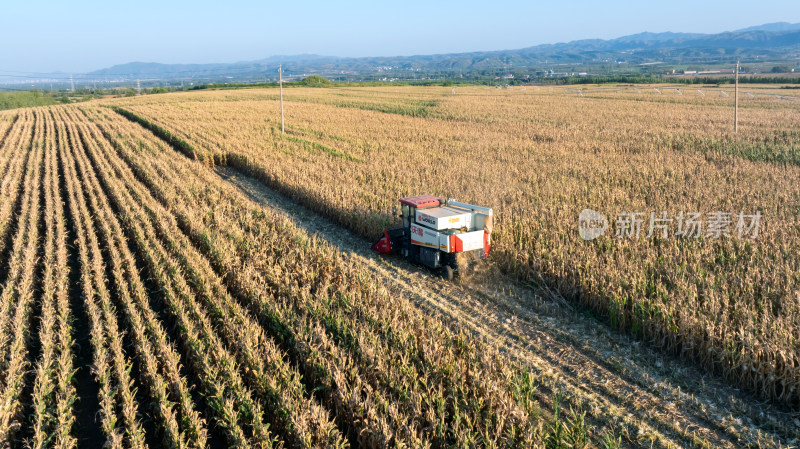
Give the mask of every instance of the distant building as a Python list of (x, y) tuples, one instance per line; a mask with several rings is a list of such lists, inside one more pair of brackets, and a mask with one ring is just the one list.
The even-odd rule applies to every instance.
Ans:
[(685, 70), (681, 73), (684, 75), (715, 75), (725, 73), (734, 73), (733, 69), (728, 70), (706, 70), (702, 71), (690, 70)]

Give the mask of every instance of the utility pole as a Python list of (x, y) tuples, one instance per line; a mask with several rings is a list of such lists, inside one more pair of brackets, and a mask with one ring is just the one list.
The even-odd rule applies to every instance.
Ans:
[(737, 133), (738, 131), (738, 87), (739, 65), (739, 61), (737, 61), (736, 69), (735, 74), (735, 84), (734, 107), (734, 132)]
[(279, 78), (280, 94), (280, 98), (281, 120), (281, 132), (285, 134), (284, 121), (284, 114), (283, 101), (282, 78), (282, 65), (283, 64), (279, 65)]

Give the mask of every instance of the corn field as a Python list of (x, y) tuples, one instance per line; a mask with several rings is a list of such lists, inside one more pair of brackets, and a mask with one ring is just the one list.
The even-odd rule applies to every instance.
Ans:
[[(656, 89), (583, 89), (578, 96), (571, 90), (530, 86), (508, 89), (469, 87), (447, 88), (293, 89), (286, 92), (287, 134), (280, 133), (276, 90), (224, 91), (114, 103), (118, 110), (182, 142), (193, 156), (209, 163), (231, 165), (366, 237), (377, 238), (384, 227), (393, 224), (397, 198), (427, 192), (491, 207), (496, 211), (493, 258), (504, 270), (530, 283), (543, 284), (605, 317), (614, 326), (632, 331), (654, 345), (691, 360), (766, 398), (800, 405), (800, 259), (800, 104), (768, 93), (780, 90), (752, 89), (753, 98), (741, 93), (738, 136), (733, 134), (733, 98), (707, 88), (702, 96), (690, 90), (679, 96), (663, 85)], [(681, 212), (708, 214), (720, 211), (732, 214), (731, 235), (739, 213), (762, 216), (758, 238), (712, 238), (704, 231), (697, 239), (673, 236)], [(591, 242), (582, 241), (577, 231), (578, 214), (586, 207), (604, 213), (613, 225), (619, 213), (641, 213), (645, 222), (639, 238), (615, 238), (613, 231)], [(651, 213), (674, 220), (669, 235), (647, 236)]]
[[(261, 206), (213, 171), (223, 165), (242, 173), (370, 240), (395, 223), (396, 198), (424, 192), (493, 207), (496, 213), (491, 262), (506, 275), (534, 288), (547, 287), (614, 326), (792, 411), (800, 401), (800, 300), (798, 254), (800, 239), (800, 107), (789, 101), (760, 96), (741, 103), (739, 136), (730, 133), (730, 97), (669, 96), (634, 91), (521, 89), (385, 88), (288, 89), (286, 134), (281, 134), (276, 89), (182, 93), (1, 112), (0, 122), (0, 439), (4, 447), (475, 448), (679, 447), (665, 439), (656, 445), (622, 431), (612, 420), (585, 411), (592, 405), (577, 388), (570, 398), (546, 384), (526, 366), (461, 327), (450, 325), (375, 280), (374, 273), (277, 212)], [(760, 212), (763, 222), (758, 238), (615, 238), (613, 232), (589, 242), (578, 236), (578, 213), (587, 207), (604, 212), (613, 223), (618, 212)], [(680, 433), (684, 446), (708, 447), (701, 437)], [(770, 428), (787, 440), (800, 431)], [(738, 430), (719, 440), (733, 448)], [(783, 443), (765, 439), (758, 444), (781, 448)]]
[(2, 345), (0, 440), (12, 447), (338, 447), (534, 447), (551, 432), (524, 374), (505, 362), (499, 353), (423, 314), (407, 301), (397, 300), (327, 246), (299, 230), (288, 220), (266, 212), (198, 164), (173, 150), (147, 131), (105, 108), (52, 107), (3, 114), (2, 171)]

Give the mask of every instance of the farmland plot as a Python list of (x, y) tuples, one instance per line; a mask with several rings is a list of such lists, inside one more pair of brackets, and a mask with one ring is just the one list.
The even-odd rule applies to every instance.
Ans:
[[(797, 111), (763, 98), (751, 106), (761, 133), (745, 131), (738, 148), (711, 119), (710, 131), (681, 116), (681, 110), (724, 108), (723, 98), (702, 105), (683, 99), (642, 101), (629, 93), (585, 92), (580, 100), (554, 93), (518, 91), (408, 89), (292, 90), (289, 134), (278, 134), (274, 90), (182, 94), (12, 111), (0, 113), (0, 287), (0, 439), (10, 447), (212, 447), (687, 447), (789, 446), (798, 442), (792, 379), (757, 377), (791, 373), (796, 312), (787, 294), (794, 291), (797, 203), (793, 157)], [(392, 202), (421, 188), (494, 207), (500, 219), (493, 263), (475, 277), (445, 285), (425, 270), (370, 253), (365, 238), (391, 221)], [(754, 241), (576, 240), (577, 206), (657, 207), (681, 199), (744, 207), (748, 199), (771, 220)], [(598, 117), (575, 124), (566, 109), (588, 99), (630, 109), (621, 116), (605, 115), (614, 132), (598, 130)], [(636, 124), (654, 108), (667, 108), (678, 123), (661, 133), (637, 133)], [(749, 349), (770, 358), (784, 353), (786, 365), (757, 360), (750, 378), (728, 360), (749, 355)], [(691, 343), (710, 315), (717, 316), (706, 362)], [(673, 183), (652, 178), (645, 187), (619, 178), (627, 169), (658, 177), (669, 170), (652, 162), (673, 166)], [(706, 256), (726, 255), (738, 269), (713, 271), (690, 251)], [(697, 195), (711, 181), (684, 177), (692, 169), (720, 182), (732, 192)], [(592, 311), (645, 339), (645, 344), (612, 330), (586, 314)], [(639, 265), (661, 260), (657, 277), (654, 292), (636, 282), (653, 274)], [(534, 116), (537, 130), (508, 111), (530, 114), (543, 106), (557, 111)], [(675, 317), (694, 298), (703, 304), (689, 319)], [(735, 304), (729, 299), (757, 280), (761, 287)], [(423, 178), (413, 180), (396, 170), (410, 162)], [(668, 349), (683, 348), (678, 357), (651, 351), (653, 342)], [(774, 300), (759, 314), (748, 315), (764, 296)], [(574, 178), (589, 183), (587, 204)], [(678, 276), (666, 264), (675, 261), (687, 263)], [(625, 142), (624, 157), (614, 157), (611, 147)], [(573, 154), (561, 147), (565, 137), (577, 146)], [(753, 392), (773, 400), (767, 406), (754, 400)], [(675, 326), (659, 329), (669, 312)], [(729, 382), (749, 387), (746, 394), (729, 387)], [(573, 168), (572, 157), (592, 166)], [(613, 307), (623, 294), (633, 301)], [(604, 263), (599, 274), (585, 268)], [(622, 129), (628, 140), (611, 137)]]
[[(606, 317), (617, 328), (630, 330), (646, 341), (691, 360), (764, 397), (797, 406), (800, 401), (800, 315), (800, 182), (800, 110), (797, 103), (752, 89), (757, 95), (741, 102), (739, 135), (732, 134), (732, 96), (667, 95), (643, 90), (586, 89), (581, 96), (559, 89), (504, 90), (460, 87), (455, 91), (437, 88), (299, 89), (286, 93), (288, 133), (280, 134), (275, 90), (225, 91), (116, 102), (118, 112), (184, 145), (179, 147), (209, 164), (224, 164), (238, 169), (363, 236), (376, 237), (391, 222), (397, 198), (425, 191), (495, 208), (494, 259), (504, 271), (532, 283), (544, 285)], [(603, 212), (611, 226), (605, 235), (587, 243), (577, 233), (578, 214), (585, 208)], [(687, 227), (691, 216), (699, 223), (693, 232)]]
[[(172, 151), (145, 130), (113, 113), (59, 107), (20, 112), (4, 144), (4, 217), (2, 337), (3, 364), (0, 437), (13, 446), (72, 447), (90, 444), (89, 437), (102, 435), (109, 447), (442, 447), (460, 445), (534, 446), (549, 433), (530, 384), (496, 352), (424, 315), (407, 301), (399, 301), (328, 247), (247, 200), (201, 166)], [(78, 339), (90, 346), (90, 366), (75, 366)]]

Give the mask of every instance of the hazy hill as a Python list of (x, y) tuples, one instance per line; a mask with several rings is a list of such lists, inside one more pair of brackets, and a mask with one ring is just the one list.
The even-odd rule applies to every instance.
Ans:
[(738, 59), (747, 60), (785, 59), (790, 55), (800, 55), (800, 24), (779, 22), (714, 34), (660, 32), (656, 33), (645, 32), (608, 40), (591, 39), (560, 43), (539, 45), (521, 49), (449, 54), (348, 58), (314, 55), (273, 56), (255, 61), (209, 64), (166, 64), (134, 62), (91, 72), (85, 76), (90, 79), (216, 79), (275, 78), (277, 65), (283, 63), (286, 76), (315, 73), (326, 74), (359, 73), (385, 73), (390, 77), (393, 73), (424, 72), (465, 72), (522, 67), (547, 69), (557, 64), (576, 64), (591, 65), (624, 63), (630, 65), (657, 62), (672, 64), (726, 62)]
[(769, 31), (773, 32), (790, 31), (796, 31), (800, 30), (800, 23), (796, 24), (792, 24), (787, 22), (776, 22), (740, 29), (735, 31), (739, 32), (758, 31)]

